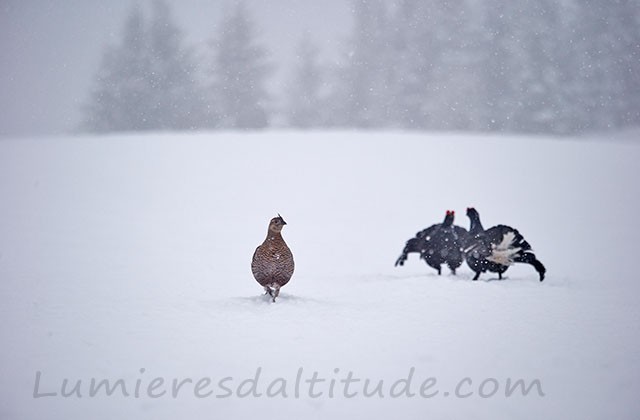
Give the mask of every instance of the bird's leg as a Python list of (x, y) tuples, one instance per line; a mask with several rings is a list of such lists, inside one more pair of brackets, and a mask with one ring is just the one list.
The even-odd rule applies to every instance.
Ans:
[(271, 296), (273, 296), (273, 294), (271, 288), (268, 286), (264, 286), (265, 291), (265, 295), (268, 294)]
[(276, 299), (279, 295), (280, 287), (278, 284), (274, 284), (274, 290), (272, 296), (272, 302), (275, 302)]
[(502, 280), (502, 272), (500, 271), (498, 272), (499, 278), (499, 280)]
[(474, 281), (478, 280), (479, 277), (481, 272), (479, 271), (478, 270), (473, 278)]
[(441, 275), (441, 267), (439, 267), (437, 268), (438, 274), (439, 275)]

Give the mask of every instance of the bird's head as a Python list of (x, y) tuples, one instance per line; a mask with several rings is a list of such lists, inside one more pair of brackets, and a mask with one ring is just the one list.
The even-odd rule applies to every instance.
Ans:
[(283, 218), (282, 218), (279, 213), (278, 216), (271, 219), (269, 226), (269, 230), (275, 232), (279, 233), (286, 224), (287, 224)]
[(443, 223), (445, 226), (449, 226), (453, 224), (454, 219), (455, 215), (455, 212), (451, 210), (447, 210), (446, 213), (446, 215)]
[(479, 214), (476, 209), (472, 207), (468, 207), (466, 213), (470, 220), (470, 233), (475, 234), (481, 233), (484, 229), (480, 220)]

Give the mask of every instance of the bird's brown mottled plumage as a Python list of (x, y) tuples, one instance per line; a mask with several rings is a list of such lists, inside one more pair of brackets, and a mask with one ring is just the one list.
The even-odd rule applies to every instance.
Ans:
[(274, 302), (278, 296), (280, 288), (288, 283), (292, 276), (294, 271), (294, 262), (292, 253), (281, 235), (281, 230), (286, 223), (282, 217), (279, 215), (270, 221), (266, 239), (261, 245), (257, 247), (254, 253), (251, 266), (253, 275), (258, 282), (272, 298)]

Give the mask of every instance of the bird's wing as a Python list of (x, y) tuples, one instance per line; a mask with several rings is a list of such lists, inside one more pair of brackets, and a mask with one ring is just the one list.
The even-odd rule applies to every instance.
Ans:
[(465, 228), (455, 225), (453, 226), (454, 238), (454, 239), (459, 243), (461, 247), (464, 247), (467, 242), (468, 242), (470, 234), (469, 233)]
[(464, 253), (473, 253), (476, 258), (484, 258), (488, 257), (491, 253), (491, 247), (490, 240), (484, 232), (473, 235), (468, 235), (468, 238), (464, 246)]
[(416, 234), (416, 238), (424, 239), (428, 241), (433, 234), (436, 230), (441, 227), (441, 224), (436, 224), (424, 229)]

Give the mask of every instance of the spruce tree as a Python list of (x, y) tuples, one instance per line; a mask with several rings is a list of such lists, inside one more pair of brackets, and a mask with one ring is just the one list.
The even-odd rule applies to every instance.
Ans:
[(195, 64), (189, 50), (184, 47), (181, 32), (173, 21), (168, 5), (162, 0), (155, 0), (152, 5), (152, 18), (150, 24), (146, 22), (140, 8), (134, 7), (125, 22), (122, 40), (120, 44), (106, 48), (95, 82), (95, 86), (84, 109), (83, 128), (96, 132), (152, 130), (197, 128), (202, 125), (201, 111), (203, 106), (198, 89)]
[(94, 88), (90, 95), (89, 101), (84, 110), (83, 128), (97, 132), (122, 131), (131, 131), (142, 130), (152, 128), (148, 112), (148, 105), (150, 101), (150, 86), (147, 78), (150, 68), (143, 17), (140, 9), (136, 7), (131, 10), (124, 26), (122, 41), (119, 45), (106, 47), (101, 66), (97, 74)]
[(286, 103), (289, 125), (298, 128), (306, 128), (317, 127), (323, 122), (321, 93), (322, 83), (322, 71), (318, 60), (319, 50), (310, 37), (308, 33), (305, 33), (297, 48), (296, 58), (292, 82), (287, 88), (288, 94), (287, 105)]
[(386, 8), (382, 0), (353, 0), (354, 15), (355, 21), (354, 30), (345, 59), (346, 65), (339, 73), (340, 77), (333, 101), (340, 104), (336, 118), (338, 125), (343, 125), (361, 128), (374, 128), (384, 126), (390, 117), (390, 63), (391, 43)]
[(224, 19), (212, 45), (214, 50), (213, 79), (211, 90), (211, 99), (215, 104), (220, 115), (220, 128), (257, 129), (268, 127), (269, 122), (268, 103), (269, 99), (266, 84), (270, 71), (270, 67), (267, 62), (267, 50), (257, 42), (254, 24), (249, 15), (244, 3), (239, 3), (231, 14)]
[(197, 79), (196, 66), (191, 50), (185, 47), (182, 32), (174, 22), (169, 5), (163, 0), (153, 0), (148, 43), (150, 62), (150, 71), (148, 78), (151, 89), (152, 100), (149, 105), (151, 122), (154, 129), (194, 129), (203, 125), (203, 114), (204, 103)]

